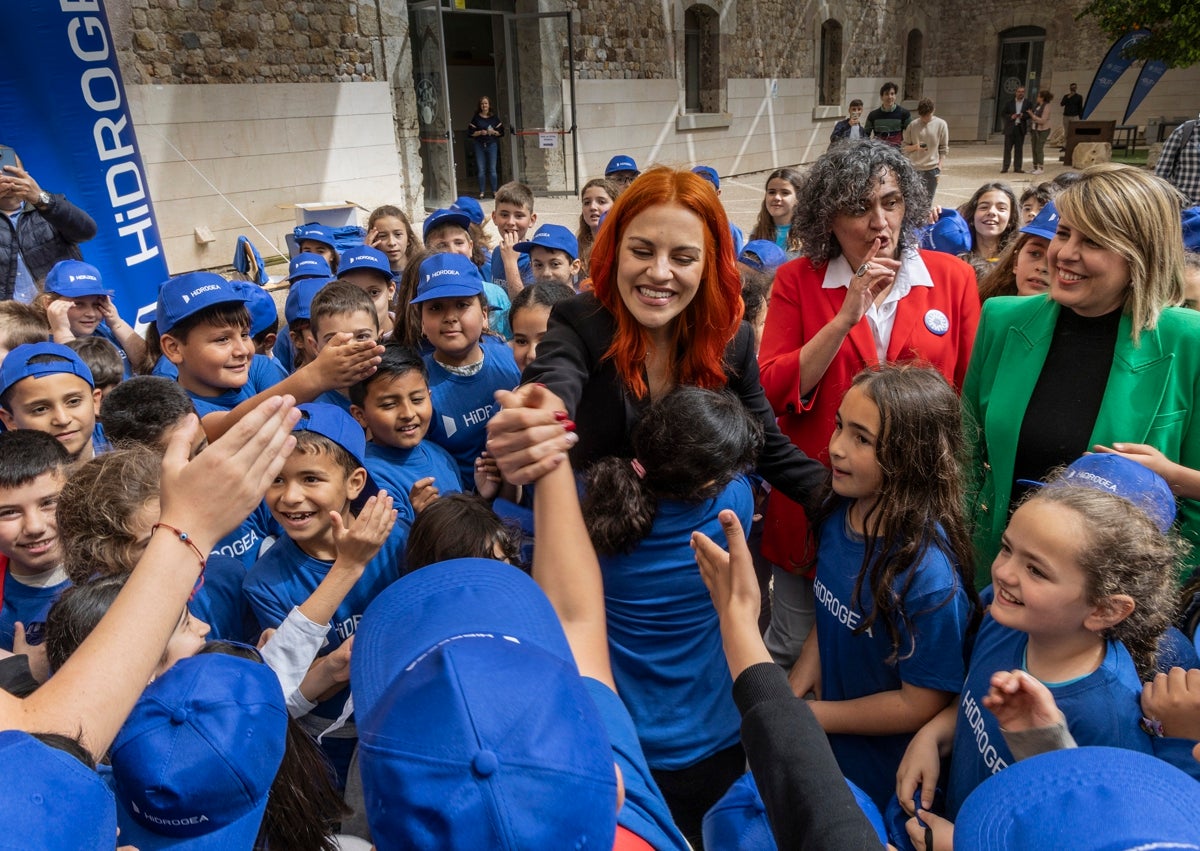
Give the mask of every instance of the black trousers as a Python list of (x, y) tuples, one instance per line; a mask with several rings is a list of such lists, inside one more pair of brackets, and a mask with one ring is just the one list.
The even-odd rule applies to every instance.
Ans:
[(1014, 169), (1018, 171), (1022, 170), (1023, 156), (1023, 146), (1025, 138), (1025, 132), (1023, 128), (1015, 128), (1005, 131), (1002, 166), (1003, 170), (1008, 170), (1011, 162)]
[(663, 795), (675, 823), (696, 851), (702, 851), (702, 821), (705, 814), (725, 793), (728, 789), (747, 769), (744, 749), (740, 742), (686, 768), (677, 770), (652, 770), (652, 774)]

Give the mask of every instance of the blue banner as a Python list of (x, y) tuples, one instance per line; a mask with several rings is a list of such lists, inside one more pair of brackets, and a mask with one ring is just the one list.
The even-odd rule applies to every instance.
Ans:
[(1124, 56), (1125, 49), (1150, 36), (1150, 31), (1145, 29), (1130, 30), (1116, 40), (1107, 53), (1089, 89), (1082, 114), (1082, 119), (1087, 119), (1119, 79), (1130, 66), (1133, 60)]
[(1122, 123), (1127, 124), (1130, 118), (1149, 92), (1164, 74), (1168, 67), (1166, 63), (1160, 60), (1150, 60), (1145, 63), (1133, 90), (1132, 90)]
[(140, 308), (155, 301), (159, 284), (169, 276), (107, 19), (102, 0), (9, 0), (4, 4), (3, 51), (6, 67), (0, 82), (0, 143), (14, 147), (30, 174), (46, 192), (63, 194), (97, 221), (98, 236), (80, 246), (86, 261), (98, 267), (122, 317), (133, 325)]

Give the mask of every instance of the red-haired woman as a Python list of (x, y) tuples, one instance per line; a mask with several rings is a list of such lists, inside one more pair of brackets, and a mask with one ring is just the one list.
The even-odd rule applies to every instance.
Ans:
[(650, 402), (678, 385), (730, 390), (763, 425), (766, 437), (756, 468), (774, 487), (805, 503), (827, 476), (823, 466), (797, 450), (778, 429), (760, 384), (752, 330), (742, 319), (739, 278), (726, 214), (710, 184), (691, 172), (660, 168), (645, 172), (617, 198), (596, 238), (590, 264), (595, 290), (555, 306), (536, 358), (523, 372), (523, 384), (544, 384), (564, 402), (565, 411), (556, 419), (548, 413), (521, 407), (521, 393), (505, 398), (505, 408), (489, 424), (489, 449), (509, 481), (525, 484), (562, 461), (569, 450), (577, 470), (602, 457), (633, 457), (630, 432)]

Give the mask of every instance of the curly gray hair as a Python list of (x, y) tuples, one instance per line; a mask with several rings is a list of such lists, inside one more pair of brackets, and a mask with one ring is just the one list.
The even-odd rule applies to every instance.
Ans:
[(839, 143), (819, 158), (807, 173), (799, 195), (795, 225), (803, 242), (803, 252), (817, 268), (843, 252), (831, 230), (835, 216), (860, 210), (888, 171), (896, 176), (905, 205), (900, 246), (914, 244), (918, 229), (928, 221), (930, 202), (925, 187), (909, 160), (899, 149), (883, 142), (872, 141)]

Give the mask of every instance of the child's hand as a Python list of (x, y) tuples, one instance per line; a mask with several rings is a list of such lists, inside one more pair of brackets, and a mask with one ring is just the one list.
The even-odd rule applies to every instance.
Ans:
[(375, 228), (371, 228), (368, 232), (366, 239), (366, 244), (376, 248), (380, 248), (379, 244), (384, 240), (384, 234)]
[(809, 636), (802, 648), (801, 652), (788, 674), (788, 680), (794, 694), (799, 698), (804, 698), (811, 693), (817, 701), (821, 699), (821, 685), (820, 662), (819, 654), (816, 648), (816, 636), (811, 631)]
[(75, 338), (69, 324), (68, 312), (74, 305), (73, 301), (66, 299), (55, 299), (47, 304), (46, 309), (47, 316), (54, 341), (64, 344)]
[(334, 683), (345, 683), (349, 681), (350, 673), (350, 664), (354, 635), (352, 635), (336, 649), (324, 657), (325, 675)]
[(26, 655), (29, 669), (32, 677), (39, 683), (44, 683), (49, 679), (50, 673), (47, 651), (45, 643), (30, 645), (27, 640), (26, 631), (23, 624), (19, 621), (14, 623), (14, 638), (13, 655)]
[(903, 809), (911, 815), (915, 813), (914, 799), (917, 789), (921, 789), (921, 809), (932, 807), (940, 773), (941, 763), (939, 748), (934, 736), (926, 728), (922, 728), (914, 736), (907, 747), (897, 770), (896, 783), (896, 796)]
[(326, 390), (346, 388), (374, 374), (385, 348), (373, 340), (355, 341), (349, 332), (336, 334), (317, 356), (312, 365), (318, 372), (320, 385)]
[(691, 546), (703, 580), (708, 589), (718, 616), (723, 621), (729, 619), (741, 623), (757, 623), (761, 605), (761, 596), (751, 557), (740, 521), (734, 511), (722, 510), (719, 517), (729, 548), (728, 553), (706, 535), (697, 531), (692, 533)]
[(485, 451), (476, 460), (474, 466), (474, 480), (477, 493), (486, 500), (493, 500), (499, 493), (502, 481), (497, 461)]
[(1058, 708), (1052, 694), (1046, 686), (1023, 670), (997, 671), (991, 678), (989, 691), (981, 702), (995, 715), (1004, 731), (1017, 732), (1048, 727), (1065, 721), (1063, 714)]
[(98, 300), (98, 307), (107, 324), (111, 327), (122, 322), (121, 318), (116, 307), (108, 296), (101, 296)]
[(916, 817), (910, 819), (905, 826), (910, 840), (918, 851), (953, 851), (953, 841), (954, 827), (953, 823), (942, 817), (921, 809)]
[(419, 514), (441, 495), (436, 486), (434, 477), (426, 477), (415, 482), (409, 493), (411, 503), (415, 514)]
[(398, 513), (393, 506), (393, 499), (382, 489), (377, 495), (370, 497), (359, 514), (348, 528), (344, 526), (342, 516), (336, 511), (330, 511), (333, 527), (333, 534), (337, 552), (335, 564), (352, 569), (362, 569), (376, 555), (391, 532)]
[(516, 232), (505, 232), (501, 234), (501, 240), (498, 249), (501, 253), (502, 260), (508, 261), (510, 258), (515, 262), (519, 259), (519, 254), (514, 247), (521, 240)]
[(574, 432), (575, 424), (568, 419), (563, 403), (549, 389), (530, 383), (512, 391), (497, 391), (495, 397), (502, 409), (488, 422), (487, 452), (497, 460), (504, 481), (517, 485), (532, 483), (566, 460), (568, 451), (579, 441)]
[(1142, 712), (1149, 718), (1159, 720), (1166, 736), (1195, 740), (1200, 740), (1200, 669), (1185, 670), (1175, 666), (1167, 673), (1158, 673), (1154, 680), (1144, 685), (1141, 700)]

